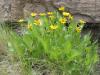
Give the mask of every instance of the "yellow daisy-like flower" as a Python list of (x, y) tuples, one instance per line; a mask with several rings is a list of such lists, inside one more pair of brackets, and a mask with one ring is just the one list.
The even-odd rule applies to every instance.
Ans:
[(53, 15), (53, 12), (47, 12), (48, 15)]
[(64, 11), (65, 10), (65, 6), (64, 8), (63, 6), (59, 8), (60, 11)]
[(31, 16), (34, 17), (38, 14), (35, 13), (31, 13)]
[(39, 18), (38, 20), (34, 20), (34, 24), (40, 26), (41, 24), (41, 20)]
[(45, 16), (47, 14), (43, 13), (38, 14), (41, 16)]
[(81, 32), (81, 28), (79, 27), (77, 27), (76, 30), (76, 32)]
[(63, 12), (63, 16), (67, 17), (71, 14), (67, 12)]
[(21, 19), (17, 21), (20, 22), (20, 23), (25, 21), (23, 20), (25, 19)]
[(30, 24), (26, 27), (31, 30), (32, 30), (32, 24)]
[(51, 30), (54, 30), (58, 28), (58, 26), (56, 25), (52, 25), (50, 26)]
[(81, 24), (85, 24), (86, 22), (83, 20), (79, 20), (80, 25)]
[(66, 18), (62, 18), (59, 20), (61, 24), (65, 24), (67, 20)]

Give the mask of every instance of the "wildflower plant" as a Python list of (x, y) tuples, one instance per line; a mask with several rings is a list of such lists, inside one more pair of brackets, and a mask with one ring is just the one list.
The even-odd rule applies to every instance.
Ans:
[[(33, 59), (38, 60), (44, 60), (50, 64), (51, 63), (54, 68), (53, 69), (57, 70), (57, 73), (60, 73), (56, 75), (89, 75), (93, 72), (94, 66), (96, 63), (98, 59), (97, 52), (97, 47), (96, 43), (92, 43), (90, 40), (91, 38), (90, 34), (84, 35), (85, 36), (81, 37), (81, 31), (84, 25), (85, 21), (81, 20), (78, 22), (74, 21), (74, 19), (70, 12), (66, 12), (64, 11), (64, 7), (59, 8), (59, 9), (62, 13), (61, 15), (59, 12), (53, 11), (55, 12), (39, 13), (41, 14), (32, 13), (30, 17), (24, 20), (27, 21), (26, 27), (26, 31), (23, 36), (20, 36), (15, 33), (11, 33), (11, 36), (9, 41), (11, 44), (11, 46), (18, 57), (25, 65), (30, 66), (28, 69), (31, 69)], [(22, 24), (23, 22), (23, 20), (18, 21)], [(39, 18), (34, 18), (37, 16), (39, 16)], [(65, 25), (68, 23), (68, 26)], [(59, 71), (60, 69), (60, 72), (58, 72)]]

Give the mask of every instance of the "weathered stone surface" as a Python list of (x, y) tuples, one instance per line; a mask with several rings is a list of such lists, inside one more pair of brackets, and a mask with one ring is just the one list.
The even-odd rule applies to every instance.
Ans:
[(3, 16), (4, 14), (3, 15), (4, 9), (3, 10), (4, 0), (1, 0), (0, 3), (0, 14), (3, 14), (1, 15), (0, 16), (0, 20), (4, 18)]
[(23, 16), (23, 10), (24, 4), (23, 0), (11, 0), (11, 14), (10, 12), (11, 16), (11, 19), (12, 21), (15, 20), (22, 18), (23, 18), (24, 14)]
[(9, 0), (9, 2), (6, 0), (0, 0), (0, 21), (11, 19), (10, 18), (11, 12), (10, 14), (11, 10), (10, 7), (11, 7), (10, 3), (12, 3), (10, 1), (12, 0)]
[(46, 11), (51, 11), (58, 8), (60, 6), (64, 6), (67, 8), (65, 9), (69, 11), (77, 17), (77, 14), (79, 19), (79, 15), (81, 19), (84, 15), (86, 19), (87, 18), (86, 20), (90, 22), (90, 21), (95, 22), (100, 22), (100, 7), (99, 9), (100, 5), (100, 0), (87, 0), (89, 1), (85, 0), (0, 0), (0, 19), (3, 20), (10, 20), (14, 21), (15, 19), (15, 21), (20, 18), (23, 18), (25, 16), (26, 18), (26, 14), (29, 14), (26, 12), (31, 12), (35, 11), (39, 12)]

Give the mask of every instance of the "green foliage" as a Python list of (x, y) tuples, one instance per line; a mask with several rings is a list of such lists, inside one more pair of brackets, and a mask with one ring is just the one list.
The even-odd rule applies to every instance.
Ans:
[[(67, 23), (68, 21), (69, 25), (68, 27), (64, 24), (58, 20), (62, 19), (60, 18), (65, 18), (65, 17), (61, 15), (57, 12), (52, 12), (55, 14), (51, 15), (55, 17), (52, 19), (50, 19), (47, 15), (43, 16), (40, 16), (39, 21), (36, 19), (32, 16), (25, 20), (29, 23), (25, 26), (28, 26), (28, 28), (26, 28), (26, 30), (23, 36), (19, 36), (19, 35), (13, 32), (10, 32), (10, 36), (7, 38), (9, 38), (8, 43), (9, 51), (16, 54), (17, 58), (23, 63), (24, 67), (25, 68), (30, 71), (31, 71), (32, 62), (33, 62), (36, 60), (44, 60), (50, 64), (54, 64), (51, 66), (53, 66), (55, 70), (59, 71), (59, 74), (57, 75), (89, 75), (91, 74), (98, 59), (97, 52), (97, 48), (98, 48), (96, 43), (93, 43), (89, 40), (91, 39), (91, 35), (90, 34), (84, 35), (82, 38), (81, 35), (80, 29), (76, 30), (80, 27), (82, 30), (83, 25), (81, 25), (81, 23), (78, 23), (73, 20), (70, 20), (69, 19), (70, 17), (72, 15), (68, 15), (67, 18)], [(38, 22), (35, 23), (35, 20), (37, 20)], [(79, 27), (76, 26), (79, 24), (80, 24)], [(29, 75), (29, 74), (30, 73), (26, 74)]]

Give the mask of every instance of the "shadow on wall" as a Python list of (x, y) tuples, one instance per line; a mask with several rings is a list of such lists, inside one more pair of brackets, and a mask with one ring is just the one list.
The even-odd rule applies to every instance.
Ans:
[(92, 40), (96, 41), (96, 39), (99, 43), (100, 45), (100, 23), (95, 23), (87, 22), (84, 27), (82, 31), (82, 35), (87, 34), (89, 32), (91, 32), (92, 38)]

